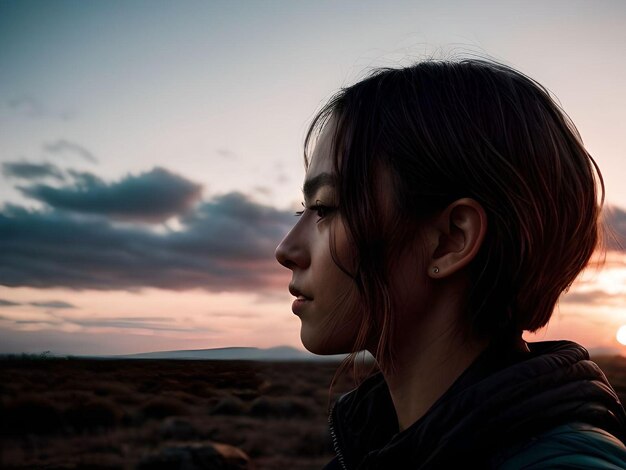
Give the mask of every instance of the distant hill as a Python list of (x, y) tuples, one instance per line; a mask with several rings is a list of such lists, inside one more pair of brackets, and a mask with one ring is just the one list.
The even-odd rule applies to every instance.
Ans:
[(599, 356), (608, 356), (623, 355), (622, 350), (612, 347), (593, 347), (588, 349), (589, 354), (592, 359)]
[(233, 347), (209, 349), (164, 351), (142, 353), (123, 355), (107, 356), (107, 358), (124, 359), (174, 359), (197, 360), (245, 360), (268, 361), (300, 361), (304, 360), (319, 361), (339, 361), (345, 357), (345, 355), (320, 356), (288, 346), (280, 346), (266, 349), (251, 347)]
[[(24, 353), (18, 354), (0, 353), (0, 358), (43, 359), (66, 358), (101, 359), (169, 359), (192, 360), (240, 360), (263, 361), (313, 361), (330, 362), (343, 360), (347, 355), (340, 355), (320, 356), (288, 346), (279, 346), (267, 349), (252, 347), (233, 347), (206, 349), (188, 350), (161, 351), (120, 355), (88, 355), (58, 354), (47, 351), (40, 353)], [(592, 360), (597, 357), (616, 356), (626, 357), (620, 349), (612, 347), (591, 347), (588, 351)], [(367, 360), (373, 359), (370, 354), (366, 353)]]

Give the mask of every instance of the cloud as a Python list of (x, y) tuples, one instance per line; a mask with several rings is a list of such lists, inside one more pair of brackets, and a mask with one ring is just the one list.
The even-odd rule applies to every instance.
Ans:
[(245, 319), (259, 318), (262, 316), (258, 313), (250, 312), (218, 312), (212, 311), (208, 314), (213, 318), (220, 317), (232, 318)]
[(22, 304), (18, 303), (11, 301), (3, 299), (0, 299), (0, 307), (15, 306), (21, 305)]
[(608, 230), (604, 235), (604, 239), (608, 250), (621, 251), (626, 251), (626, 211), (623, 210), (615, 206), (608, 206), (604, 208), (604, 221)]
[(51, 317), (47, 319), (16, 319), (10, 320), (17, 325), (37, 325), (43, 328), (50, 328), (73, 325), (80, 328), (80, 330), (98, 328), (140, 329), (146, 329), (163, 332), (170, 331), (174, 332), (217, 333), (221, 331), (217, 329), (204, 326), (193, 325), (183, 326), (175, 324), (171, 324), (171, 320), (166, 318), (150, 317), (95, 317), (94, 316), (81, 318), (61, 318)]
[(207, 332), (217, 332), (218, 330), (204, 327), (200, 328), (196, 325), (185, 326), (169, 325), (167, 319), (151, 317), (135, 317), (125, 318), (109, 317), (105, 318), (101, 317), (97, 318), (70, 319), (66, 319), (67, 322), (84, 327), (111, 328), (149, 329), (158, 331)]
[(68, 172), (74, 180), (76, 185), (83, 189), (87, 189), (90, 187), (105, 186), (106, 184), (103, 179), (92, 173), (88, 172), (83, 172), (70, 169), (69, 168)]
[(44, 144), (43, 148), (46, 152), (57, 155), (76, 155), (92, 163), (97, 163), (98, 161), (96, 157), (88, 150), (84, 147), (76, 143), (64, 139), (60, 139), (54, 142)]
[(57, 209), (89, 214), (101, 215), (121, 220), (160, 223), (175, 215), (186, 212), (201, 196), (202, 186), (192, 182), (163, 168), (156, 167), (150, 171), (135, 176), (129, 175), (119, 181), (108, 184), (92, 173), (85, 172), (69, 171), (74, 179), (74, 185), (57, 188), (42, 183), (26, 187), (18, 186), (17, 188), (23, 195), (37, 200)]
[(226, 148), (218, 148), (216, 151), (217, 154), (226, 159), (237, 159), (238, 155), (232, 151)]
[(62, 111), (55, 111), (48, 108), (39, 100), (31, 96), (17, 96), (6, 101), (5, 104), (10, 111), (16, 115), (34, 119), (45, 118), (60, 119), (66, 121), (74, 117), (74, 113), (66, 110)]
[(52, 177), (59, 180), (64, 180), (62, 172), (58, 167), (50, 163), (11, 162), (5, 162), (2, 166), (2, 171), (5, 176), (13, 178), (17, 178), (29, 180), (35, 179), (39, 179), (47, 177)]
[(57, 309), (71, 309), (76, 308), (75, 306), (69, 303), (62, 301), (48, 301), (44, 302), (31, 302), (30, 305), (41, 307)]
[(175, 290), (183, 290), (196, 288), (214, 292), (233, 291), (261, 291), (284, 287), (286, 270), (277, 263), (274, 257), (275, 247), (293, 224), (293, 213), (256, 203), (242, 193), (232, 192), (205, 201), (181, 218), (181, 230), (160, 234), (138, 227), (118, 227), (106, 219), (78, 218), (59, 210), (30, 210), (7, 203), (0, 212), (0, 284), (11, 287), (26, 286), (40, 288), (64, 287), (73, 289), (122, 290), (134, 291), (147, 287)]
[(271, 196), (273, 193), (272, 189), (266, 186), (256, 186), (253, 188), (255, 192), (261, 194), (265, 196)]
[(610, 299), (617, 297), (599, 289), (580, 292), (574, 291), (570, 291), (560, 297), (560, 302), (584, 304), (606, 304)]
[(22, 114), (31, 117), (39, 117), (45, 114), (44, 108), (41, 102), (37, 100), (32, 97), (26, 96), (11, 98), (7, 102), (7, 106), (12, 110), (19, 114)]

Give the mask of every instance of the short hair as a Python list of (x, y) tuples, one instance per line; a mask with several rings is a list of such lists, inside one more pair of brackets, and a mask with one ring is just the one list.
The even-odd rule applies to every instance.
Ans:
[[(362, 346), (372, 327), (381, 334), (377, 356), (379, 360), (389, 356), (394, 319), (390, 308), (387, 263), (418, 223), (463, 196), (478, 200), (487, 214), (488, 226), (483, 245), (467, 268), (471, 284), (467, 297), (467, 327), (476, 335), (490, 338), (500, 334), (521, 334), (523, 330), (536, 331), (548, 323), (558, 299), (587, 264), (600, 238), (599, 218), (604, 199), (604, 183), (597, 164), (584, 147), (582, 140), (572, 121), (541, 84), (509, 66), (483, 59), (465, 59), (457, 61), (426, 60), (404, 68), (378, 68), (363, 80), (340, 90), (314, 117), (305, 138), (305, 166), (309, 164), (310, 147), (332, 115), (337, 121), (333, 143), (333, 160), (338, 179), (339, 209), (357, 253), (358, 267), (353, 276), (366, 308), (356, 346)], [(389, 189), (396, 209), (392, 216), (393, 233), (384, 230), (375, 198), (375, 177), (381, 164), (390, 170), (393, 184)]]

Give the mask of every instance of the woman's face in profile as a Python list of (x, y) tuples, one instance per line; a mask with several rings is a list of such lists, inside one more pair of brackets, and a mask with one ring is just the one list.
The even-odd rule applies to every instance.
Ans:
[(333, 182), (334, 174), (331, 150), (331, 141), (334, 125), (331, 119), (321, 133), (305, 175), (304, 192), (304, 209), (296, 224), (277, 247), (275, 255), (279, 262), (293, 272), (289, 290), (294, 296), (307, 297), (303, 300), (295, 300), (292, 309), (301, 320), (301, 339), (304, 346), (310, 351), (317, 354), (335, 354), (351, 352), (360, 324), (357, 305), (357, 294), (355, 282), (336, 265), (331, 255), (331, 244), (334, 240), (338, 261), (352, 273), (354, 266), (354, 255), (350, 253), (347, 233), (338, 210), (337, 196)]

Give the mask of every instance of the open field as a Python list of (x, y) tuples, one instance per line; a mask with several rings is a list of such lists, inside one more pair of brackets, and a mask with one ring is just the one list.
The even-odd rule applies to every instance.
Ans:
[[(333, 455), (327, 427), (327, 411), (330, 381), (337, 367), (337, 363), (217, 361), (45, 359), (41, 360), (0, 360), (0, 468), (55, 468), (131, 469), (184, 468), (204, 468), (320, 469)], [(624, 402), (626, 398), (626, 357), (595, 357)], [(212, 442), (228, 444), (246, 453), (248, 460), (234, 448), (221, 447), (221, 455), (231, 455), (221, 466), (211, 464)], [(353, 387), (351, 380), (344, 376), (336, 386), (332, 398)]]
[[(251, 469), (318, 469), (333, 456), (327, 428), (327, 411), (330, 382), (338, 363), (282, 362), (142, 360), (18, 359), (0, 361), (0, 401), (1, 443), (0, 468), (98, 468), (103, 469), (140, 468), (178, 468), (173, 462), (163, 467), (151, 464), (150, 455), (163, 454), (163, 449), (216, 442), (229, 444), (242, 450), (250, 457)], [(344, 377), (333, 396), (351, 388), (349, 381)]]

